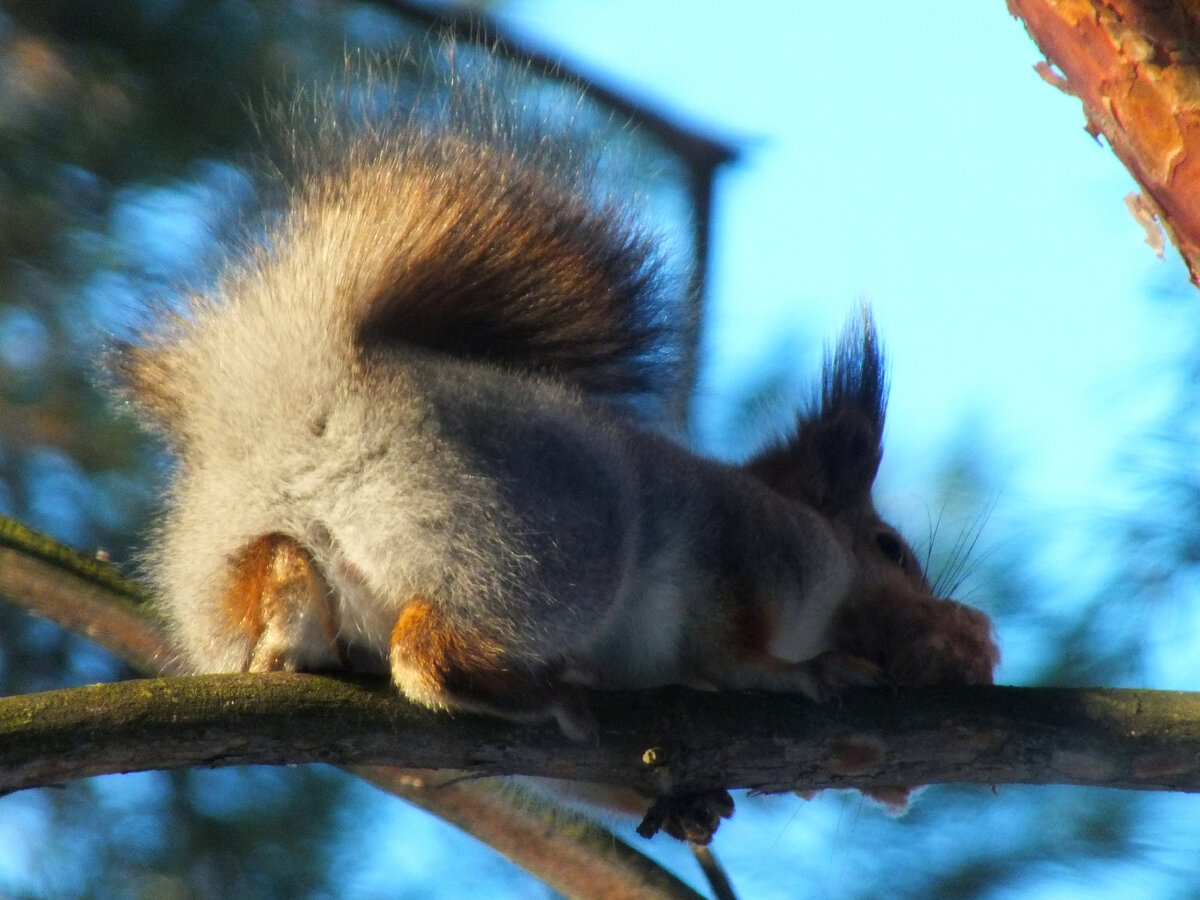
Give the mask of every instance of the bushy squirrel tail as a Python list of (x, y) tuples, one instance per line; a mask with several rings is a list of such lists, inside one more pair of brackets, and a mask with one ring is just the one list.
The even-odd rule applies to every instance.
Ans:
[[(212, 292), (190, 298), (188, 311), (152, 328), (144, 341), (117, 354), (118, 375), (150, 418), (171, 427), (193, 388), (195, 370), (211, 371), (206, 355), (234, 361), (221, 370), (237, 371), (238, 359), (274, 353), (295, 372), (302, 369), (331, 371), (348, 359), (366, 361), (413, 348), (573, 385), (586, 394), (616, 400), (670, 396), (678, 368), (679, 278), (669, 277), (657, 244), (626, 207), (606, 198), (596, 175), (596, 150), (569, 128), (553, 135), (540, 119), (528, 92), (497, 83), (488, 63), (475, 73), (456, 68), (425, 96), (402, 96), (401, 83), (360, 63), (338, 84), (267, 113), (261, 131), (281, 145), (268, 153), (273, 171), (266, 202), (281, 201), (261, 232), (249, 234), (247, 251), (227, 267)], [(242, 323), (228, 332), (209, 323), (233, 319)], [(256, 345), (230, 349), (231, 335)]]
[(674, 361), (668, 281), (657, 244), (626, 208), (605, 197), (595, 177), (596, 155), (583, 138), (555, 135), (525, 107), (530, 94), (494, 84), (497, 75), (487, 65), (482, 73), (456, 70), (441, 79), (442, 97), (408, 115), (378, 101), (387, 81), (367, 80), (379, 113), (363, 115), (361, 105), (340, 96), (325, 104), (321, 128), (296, 139), (291, 157), (299, 170), (289, 218), (294, 223), (332, 219), (337, 232), (329, 235), (351, 254), (368, 245), (359, 264), (370, 274), (351, 301), (352, 340), (367, 353), (400, 344), (572, 382), (588, 393), (619, 394), (660, 391)]

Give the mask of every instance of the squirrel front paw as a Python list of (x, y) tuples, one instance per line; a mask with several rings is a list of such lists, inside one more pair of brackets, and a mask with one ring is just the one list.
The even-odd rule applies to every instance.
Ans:
[(890, 682), (880, 666), (872, 661), (834, 648), (800, 664), (805, 667), (812, 682), (816, 701), (823, 702), (858, 688), (879, 687)]
[(951, 600), (911, 591), (888, 590), (846, 607), (835, 626), (834, 645), (840, 651), (876, 664), (889, 683), (907, 687), (950, 685), (984, 685), (993, 683), (993, 671), (999, 660), (999, 651), (993, 639), (991, 621), (983, 612)]

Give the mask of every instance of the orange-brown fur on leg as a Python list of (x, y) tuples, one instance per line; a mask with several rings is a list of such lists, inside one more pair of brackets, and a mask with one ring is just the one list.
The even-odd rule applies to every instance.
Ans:
[(405, 604), (391, 634), (390, 657), (394, 682), (409, 698), (436, 708), (464, 708), (515, 718), (556, 717), (568, 735), (581, 738), (591, 734), (595, 726), (579, 688), (561, 680), (561, 666), (546, 665), (528, 666), (507, 657), (505, 645), (481, 629), (450, 622), (431, 600), (417, 595)]
[(324, 668), (339, 665), (340, 657), (337, 642), (337, 628), (331, 592), (309, 553), (293, 539), (285, 535), (274, 533), (261, 536), (244, 547), (237, 558), (222, 603), (232, 625), (244, 631), (251, 649), (245, 669), (255, 672)]

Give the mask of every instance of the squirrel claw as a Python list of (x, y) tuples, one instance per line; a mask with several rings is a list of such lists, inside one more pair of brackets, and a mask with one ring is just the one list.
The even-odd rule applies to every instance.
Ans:
[(809, 661), (809, 666), (822, 701), (839, 696), (847, 691), (859, 688), (876, 687), (888, 684), (889, 680), (879, 666), (867, 659), (840, 650), (830, 650)]

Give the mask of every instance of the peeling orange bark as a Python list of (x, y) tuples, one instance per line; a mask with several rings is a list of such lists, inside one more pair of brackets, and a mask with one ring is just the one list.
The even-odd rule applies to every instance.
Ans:
[(1200, 2), (1185, 0), (1008, 0), (1009, 11), (1021, 20), (1046, 59), (1062, 74), (1058, 79), (1043, 65), (1038, 68), (1045, 78), (1082, 101), (1090, 134), (1104, 136), (1111, 148), (1141, 186), (1147, 204), (1185, 260), (1192, 282), (1200, 288)]

